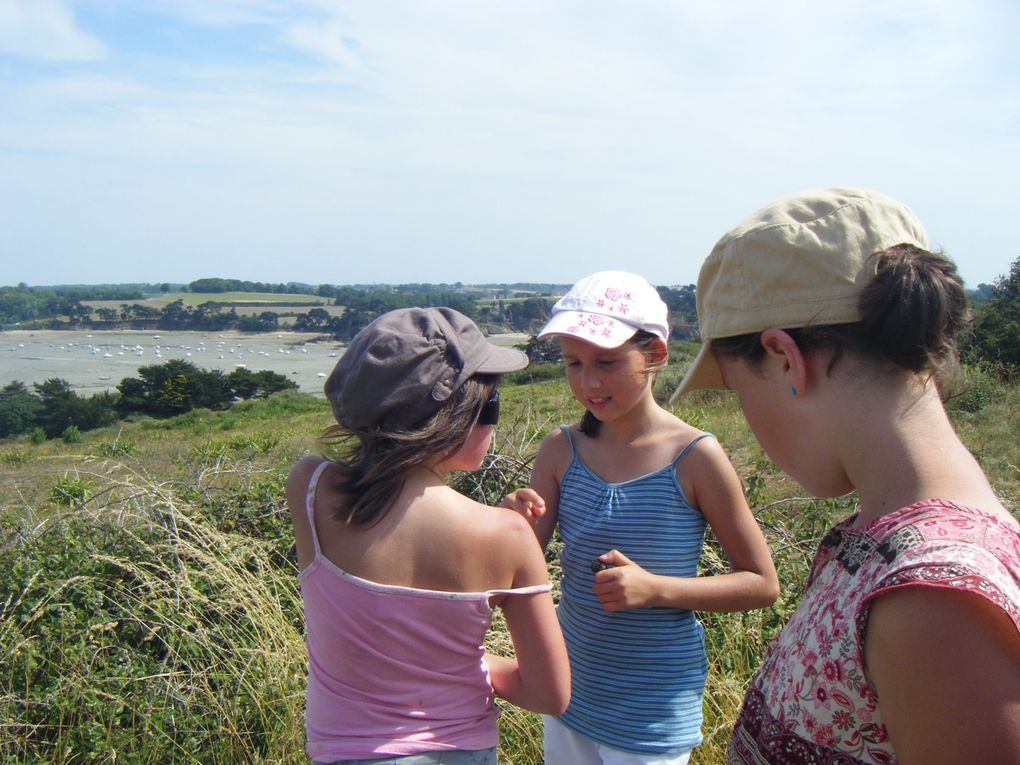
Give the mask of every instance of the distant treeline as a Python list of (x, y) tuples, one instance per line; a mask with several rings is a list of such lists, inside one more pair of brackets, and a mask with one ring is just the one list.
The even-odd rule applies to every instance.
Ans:
[(144, 299), (142, 291), (132, 286), (62, 287), (52, 287), (40, 288), (21, 284), (16, 287), (0, 287), (0, 325), (51, 318), (60, 316), (81, 317), (90, 313), (90, 309), (82, 306), (82, 301), (105, 300), (117, 300), (128, 301)]
[(240, 367), (226, 374), (218, 370), (202, 370), (187, 361), (171, 360), (162, 364), (140, 367), (137, 377), (124, 378), (116, 387), (116, 391), (80, 397), (64, 379), (56, 378), (33, 384), (31, 389), (21, 382), (13, 381), (0, 390), (0, 439), (27, 434), (35, 440), (59, 437), (73, 441), (81, 432), (105, 426), (132, 415), (144, 415), (161, 418), (182, 414), (196, 408), (225, 409), (238, 400), (266, 397), (278, 391), (297, 388), (296, 384), (285, 376), (271, 371), (254, 372)]
[[(0, 326), (22, 325), (54, 329), (136, 329), (170, 331), (222, 331), (232, 329), (248, 332), (274, 332), (282, 328), (281, 319), (293, 319), (287, 329), (321, 332), (341, 341), (349, 340), (376, 316), (393, 309), (414, 306), (448, 306), (466, 314), (492, 331), (534, 332), (547, 320), (557, 295), (565, 291), (569, 285), (526, 284), (473, 286), (416, 284), (359, 286), (281, 284), (277, 285), (226, 279), (200, 279), (185, 286), (193, 293), (214, 295), (229, 292), (281, 292), (316, 295), (343, 309), (338, 313), (321, 307), (283, 312), (267, 310), (254, 315), (238, 315), (235, 302), (210, 300), (193, 307), (179, 299), (159, 309), (139, 302), (142, 292), (111, 287), (90, 289), (82, 287), (39, 288), (23, 286), (0, 288)], [(696, 324), (694, 285), (679, 288), (663, 287), (658, 288), (670, 310), (674, 337), (682, 339), (694, 336)], [(119, 308), (107, 307), (92, 308), (82, 303), (93, 300), (124, 300)], [(168, 283), (158, 288), (169, 289)]]
[[(464, 313), (489, 330), (534, 333), (548, 319), (553, 301), (570, 285), (539, 283), (488, 284), (482, 285), (409, 283), (392, 285), (311, 285), (294, 282), (274, 284), (233, 279), (203, 278), (185, 285), (157, 284), (39, 287), (0, 287), (0, 326), (25, 325), (39, 328), (152, 329), (167, 331), (222, 331), (232, 329), (249, 332), (271, 332), (286, 329), (320, 332), (342, 342), (350, 339), (369, 322), (385, 311), (407, 306), (449, 306)], [(1020, 300), (1015, 296), (1019, 258), (1008, 276), (1001, 277), (994, 285), (982, 284), (967, 293), (975, 310), (975, 329), (964, 341), (964, 358), (971, 362), (984, 360), (999, 364), (1016, 364), (1020, 346), (1020, 318), (1015, 318)], [(231, 292), (256, 292), (280, 294), (307, 294), (326, 299), (336, 309), (291, 307), (284, 311), (267, 310), (255, 315), (238, 315), (235, 302), (211, 300), (192, 307), (179, 300), (159, 309), (136, 302), (149, 295), (173, 290), (213, 295)], [(695, 285), (657, 288), (669, 308), (672, 339), (697, 339), (696, 294)], [(82, 301), (123, 300), (119, 309), (104, 307), (93, 310)]]

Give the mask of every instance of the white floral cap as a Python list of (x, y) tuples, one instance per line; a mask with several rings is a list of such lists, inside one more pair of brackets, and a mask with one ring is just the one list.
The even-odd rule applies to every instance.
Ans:
[(552, 308), (552, 316), (537, 336), (540, 340), (553, 336), (571, 336), (605, 348), (615, 348), (626, 342), (640, 329), (667, 340), (669, 335), (668, 310), (656, 289), (642, 277), (622, 271), (602, 271), (589, 276), (576, 283)]

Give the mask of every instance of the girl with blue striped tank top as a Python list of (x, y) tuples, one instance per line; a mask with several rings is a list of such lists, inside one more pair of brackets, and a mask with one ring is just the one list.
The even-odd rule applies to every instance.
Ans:
[[(557, 524), (563, 544), (561, 591), (557, 612), (567, 645), (572, 677), (571, 701), (563, 716), (544, 718), (545, 765), (684, 765), (700, 741), (702, 694), (707, 672), (703, 632), (694, 610), (729, 611), (769, 606), (778, 596), (778, 580), (766, 541), (746, 503), (739, 478), (717, 441), (664, 410), (652, 396), (654, 377), (667, 362), (668, 310), (653, 286), (637, 275), (607, 270), (580, 280), (556, 305), (539, 338), (560, 337), (570, 391), (587, 411), (579, 424), (557, 428), (540, 445), (529, 487), (509, 494), (503, 503), (531, 519), (541, 545), (546, 546)], [(710, 525), (733, 566), (727, 574), (697, 576), (706, 527)]]

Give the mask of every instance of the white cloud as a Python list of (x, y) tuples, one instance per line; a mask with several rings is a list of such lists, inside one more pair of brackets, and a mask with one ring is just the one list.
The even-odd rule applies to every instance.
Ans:
[(65, 2), (58, 0), (5, 0), (0, 6), (0, 53), (45, 60), (93, 60), (105, 58), (108, 54), (106, 46), (93, 36), (77, 28), (73, 14)]
[[(935, 238), (952, 250), (982, 251), (1000, 259), (975, 278), (988, 280), (1003, 271), (1009, 248), (984, 246), (993, 237), (1015, 242), (1020, 233), (996, 230), (993, 199), (1011, 200), (1011, 170), (1020, 162), (1017, 57), (1004, 29), (1017, 12), (988, 0), (962, 8), (950, 0), (869, 0), (839, 5), (804, 0), (748, 1), (450, 0), (105, 0), (101, 27), (116, 55), (97, 65), (29, 68), (3, 83), (4, 110), (0, 118), (0, 208), (5, 208), (3, 188), (28, 190), (24, 201), (10, 200), (18, 227), (0, 234), (0, 251), (21, 245), (91, 249), (96, 258), (145, 248), (184, 271), (193, 252), (195, 270), (220, 257), (222, 275), (305, 281), (535, 279), (569, 280), (622, 258), (657, 283), (693, 280), (701, 254), (736, 218), (776, 195), (820, 183), (859, 183), (897, 194), (918, 208)], [(125, 6), (133, 10), (127, 28), (145, 31), (166, 47), (121, 44), (114, 33)], [(331, 271), (337, 251), (348, 254), (348, 271)], [(26, 0), (18, 6), (64, 9), (67, 5)], [(286, 250), (302, 258), (273, 257)]]

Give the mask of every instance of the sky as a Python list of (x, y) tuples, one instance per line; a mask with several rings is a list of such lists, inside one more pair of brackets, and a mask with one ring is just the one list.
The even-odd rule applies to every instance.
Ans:
[(1012, 0), (769, 0), (0, 0), (0, 286), (188, 281), (210, 277), (307, 284), (572, 282), (603, 268), (633, 271), (657, 285), (694, 284), (703, 258), (726, 229), (778, 196), (817, 186), (848, 185), (876, 188), (907, 203), (924, 222), (931, 242), (954, 257), (969, 288), (996, 281), (1020, 255), (1020, 4)]

